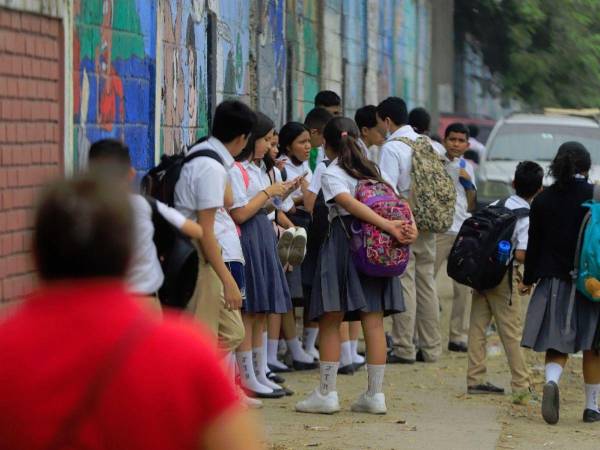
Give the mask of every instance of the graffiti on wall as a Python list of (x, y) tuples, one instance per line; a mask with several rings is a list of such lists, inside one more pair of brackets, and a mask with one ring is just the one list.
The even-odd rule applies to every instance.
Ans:
[(74, 142), (73, 167), (85, 168), (90, 143), (102, 138), (111, 137), (121, 139), (129, 146), (134, 166), (141, 171), (153, 166), (154, 140), (154, 114), (156, 39), (156, 11), (154, 3), (141, 0), (74, 0), (73, 78)]
[(318, 20), (318, 0), (289, 0), (287, 4), (287, 37), (292, 49), (292, 61), (291, 100), (292, 104), (291, 113), (291, 119), (303, 121), (305, 115), (314, 105), (314, 96), (319, 92), (319, 77), (320, 73), (319, 60), (319, 50), (317, 46)]
[(260, 6), (259, 17), (258, 54), (257, 73), (258, 103), (258, 109), (273, 119), (277, 125), (281, 126), (286, 120), (286, 83), (287, 59), (285, 37), (285, 0), (265, 0)]
[(344, 0), (343, 7), (343, 58), (345, 63), (344, 72), (344, 87), (343, 98), (345, 111), (348, 116), (353, 117), (356, 110), (365, 104), (363, 100), (365, 71), (367, 60), (367, 41), (368, 43), (366, 20), (366, 3), (358, 2), (351, 0)]
[(416, 81), (417, 63), (417, 41), (418, 37), (417, 16), (417, 10), (415, 0), (404, 0), (402, 11), (402, 30), (401, 37), (402, 45), (401, 76), (403, 89), (402, 94), (406, 100), (409, 107), (414, 107), (416, 102), (416, 93), (417, 85)]
[(393, 56), (394, 16), (394, 4), (393, 0), (381, 0), (379, 4), (379, 15), (378, 20), (379, 24), (378, 47), (378, 97), (382, 99), (394, 94), (393, 61)]
[(169, 0), (161, 2), (163, 71), (162, 84), (161, 151), (170, 154), (177, 152), (196, 141), (200, 137), (208, 133), (207, 88), (207, 17), (203, 0)]
[(250, 2), (243, 0), (220, 0), (218, 13), (217, 40), (217, 101), (229, 98), (236, 98), (247, 95), (249, 82), (248, 78), (249, 44), (250, 40), (249, 29)]

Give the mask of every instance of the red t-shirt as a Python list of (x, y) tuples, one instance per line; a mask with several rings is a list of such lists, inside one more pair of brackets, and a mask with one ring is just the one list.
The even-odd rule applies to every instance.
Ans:
[(203, 432), (212, 420), (239, 404), (235, 390), (222, 368), (216, 351), (196, 324), (177, 317), (165, 317), (162, 322), (137, 304), (127, 293), (120, 282), (104, 281), (74, 281), (44, 288), (29, 298), (19, 310), (0, 324), (0, 449), (23, 450), (45, 449), (53, 439), (71, 411), (81, 402), (99, 368), (124, 334), (134, 323), (147, 322), (151, 324), (144, 335), (132, 346), (118, 369), (114, 371), (92, 411), (86, 412), (72, 448), (124, 450), (149, 449), (197, 449)]

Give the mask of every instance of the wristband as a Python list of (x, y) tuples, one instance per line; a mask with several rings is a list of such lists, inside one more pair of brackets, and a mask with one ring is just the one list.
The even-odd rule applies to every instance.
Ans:
[(265, 190), (267, 189), (263, 189), (262, 192), (266, 195), (268, 199), (271, 199), (271, 195)]

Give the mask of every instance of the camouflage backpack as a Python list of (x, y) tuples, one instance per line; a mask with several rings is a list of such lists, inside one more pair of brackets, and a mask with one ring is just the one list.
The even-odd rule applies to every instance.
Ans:
[(400, 138), (394, 139), (409, 146), (412, 150), (411, 191), (410, 202), (417, 226), (420, 231), (428, 231), (436, 233), (446, 232), (452, 225), (454, 216), (456, 197), (456, 190), (452, 179), (447, 172), (441, 157), (434, 149), (427, 137), (420, 137), (416, 141), (406, 138)]

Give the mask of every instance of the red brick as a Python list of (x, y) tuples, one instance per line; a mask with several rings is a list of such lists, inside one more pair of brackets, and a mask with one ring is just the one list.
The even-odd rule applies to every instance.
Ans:
[(41, 162), (41, 149), (36, 144), (35, 148), (32, 149), (32, 163), (36, 164)]
[(13, 32), (11, 38), (10, 36), (11, 41), (9, 44), (9, 51), (14, 54), (23, 55), (26, 51), (26, 47), (25, 43), (26, 35), (21, 32)]
[(7, 126), (1, 123), (0, 124), (0, 144), (6, 142), (7, 138)]
[(18, 88), (18, 82), (19, 78), (17, 77), (11, 77), (7, 78), (7, 83), (8, 97), (15, 97), (17, 96)]
[(6, 127), (6, 141), (10, 143), (14, 143), (17, 142), (18, 137), (17, 132), (17, 128), (11, 124), (7, 124)]
[(13, 74), (12, 73), (12, 67), (11, 65), (12, 61), (11, 56), (5, 53), (0, 53), (0, 74), (9, 75)]
[(19, 13), (15, 12), (11, 14), (11, 27), (14, 29), (21, 29), (21, 16)]
[[(8, 186), (8, 169), (0, 167), (0, 188), (3, 188)], [(0, 221), (0, 229), (1, 231), (3, 229), (1, 225), (2, 225)]]
[(44, 20), (49, 20), (42, 17), (43, 16), (31, 15), (31, 30), (36, 33), (40, 33), (41, 31), (41, 22)]

